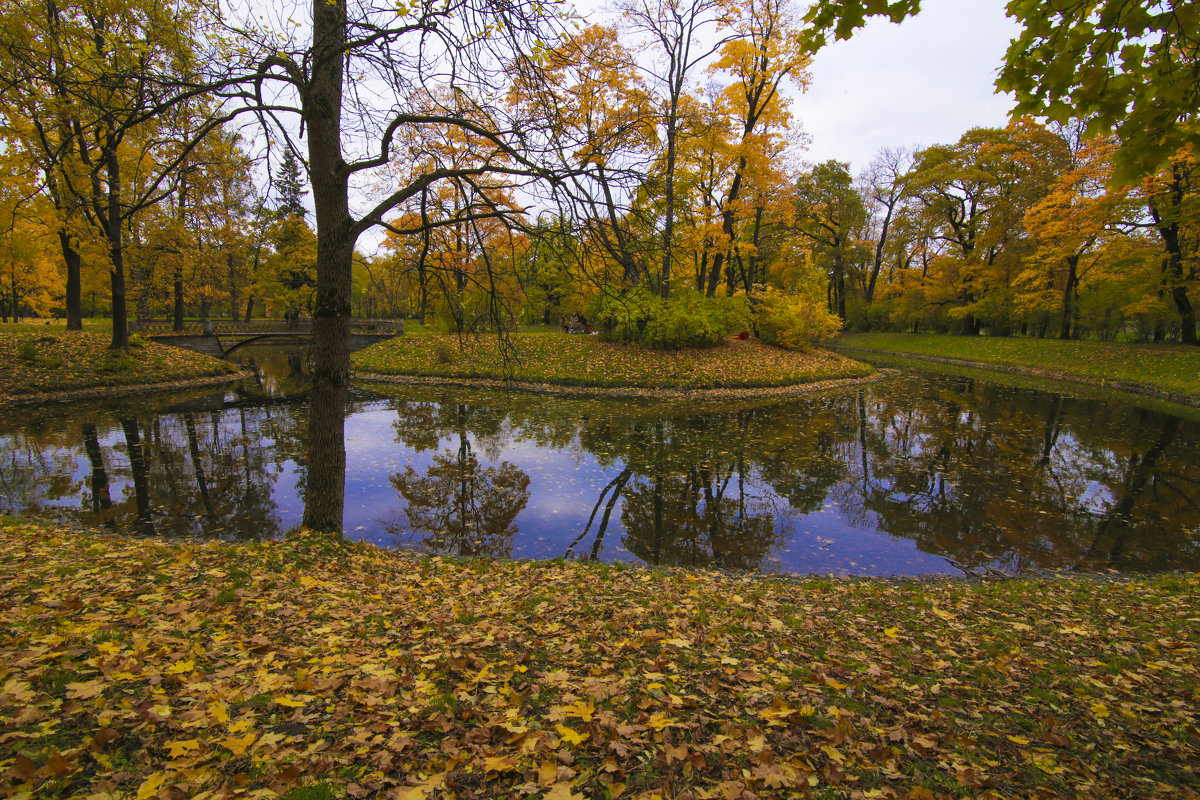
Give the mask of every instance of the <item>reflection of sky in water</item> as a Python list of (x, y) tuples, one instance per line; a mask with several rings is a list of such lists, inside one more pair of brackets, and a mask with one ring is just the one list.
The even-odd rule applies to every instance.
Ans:
[[(621, 470), (622, 464), (603, 468), (591, 453), (542, 446), (520, 438), (520, 431), (505, 426), (497, 436), (482, 440), (467, 436), (481, 469), (509, 461), (529, 477), (529, 499), (513, 523), (518, 528), (511, 555), (515, 558), (544, 559), (564, 557), (572, 542), (583, 532), (601, 491)], [(763, 571), (788, 573), (913, 575), (953, 573), (957, 571), (941, 557), (921, 552), (914, 542), (850, 525), (832, 501), (813, 513), (800, 514), (752, 474), (747, 476), (756, 504), (770, 506), (783, 543), (762, 562)], [(384, 520), (403, 521), (405, 503), (388, 479), (410, 466), (420, 475), (431, 466), (435, 452), (457, 452), (458, 436), (441, 437), (437, 449), (416, 452), (397, 441), (393, 425), (398, 413), (378, 403), (347, 417), (345, 431), (347, 458), (345, 529), (350, 537), (386, 546), (397, 545), (396, 537), (384, 530)], [(599, 555), (601, 561), (639, 561), (623, 547), (622, 501), (616, 502)], [(590, 552), (604, 511), (603, 503), (586, 538), (575, 547), (575, 554)], [(298, 502), (293, 510), (280, 507), (281, 518), (298, 522), (304, 509)], [(286, 474), (279, 483), (287, 485)]]
[[(401, 390), (392, 401), (361, 392), (346, 420), (345, 528), (350, 536), (388, 546), (411, 546), (429, 533), (409, 531), (404, 498), (390, 480), (411, 467), (419, 479), (456, 462), (461, 428), (479, 465), (480, 485), (519, 476), (505, 501), (517, 532), (510, 542), (493, 531), (493, 550), (521, 558), (561, 558), (587, 526), (603, 490), (633, 461), (596, 555), (603, 560), (697, 564), (742, 563), (768, 571), (825, 574), (956, 574), (958, 569), (938, 553), (977, 566), (1107, 569), (1194, 569), (1200, 561), (1199, 427), (1191, 421), (1117, 404), (1079, 401), (1039, 392), (909, 373), (851, 392), (833, 392), (763, 408), (676, 409), (504, 395)], [(205, 394), (107, 411), (103, 404), (0, 418), (0, 513), (48, 513), (79, 518), (87, 525), (127, 530), (145, 517), (160, 534), (252, 538), (275, 535), (301, 523), (308, 406), (302, 403), (269, 402), (241, 388), (222, 397)], [(731, 477), (719, 533), (710, 536), (704, 498), (688, 494)], [(108, 506), (97, 510), (93, 456), (84, 448), (90, 417), (106, 477)], [(140, 438), (149, 508), (143, 515), (127, 435), (135, 430)], [(655, 452), (663, 460), (664, 525), (650, 527)], [(737, 475), (728, 475), (741, 447), (746, 464), (743, 525), (733, 524)], [(591, 554), (610, 493), (600, 504), (590, 528), (574, 547), (574, 556)], [(425, 424), (436, 427), (436, 447), (416, 452), (398, 434), (419, 438)], [(720, 475), (690, 484), (686, 476), (709, 467)], [(197, 466), (205, 473), (207, 495), (202, 501)], [(414, 416), (398, 427), (400, 405)], [(457, 552), (453, 541), (438, 552)]]

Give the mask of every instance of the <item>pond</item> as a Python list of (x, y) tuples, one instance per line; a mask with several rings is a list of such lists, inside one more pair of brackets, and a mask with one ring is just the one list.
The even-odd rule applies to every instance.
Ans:
[[(348, 537), (439, 554), (501, 558), (578, 558), (708, 568), (844, 575), (930, 575), (994, 569), (1010, 573), (1035, 569), (1149, 571), (1200, 568), (1200, 426), (1196, 416), (1124, 402), (902, 368), (876, 382), (777, 401), (661, 403), (431, 387), (355, 384), (343, 418), (346, 461), (343, 520)], [(8, 411), (0, 425), (0, 511), (144, 534), (245, 539), (276, 537), (300, 522), (306, 499), (309, 418), (303, 352), (247, 348), (241, 357), (257, 367), (257, 376), (224, 389)]]

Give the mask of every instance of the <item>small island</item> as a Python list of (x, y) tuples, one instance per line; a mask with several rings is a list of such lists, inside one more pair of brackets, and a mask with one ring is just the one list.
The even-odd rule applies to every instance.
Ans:
[[(502, 340), (494, 334), (461, 338), (452, 334), (404, 336), (376, 345), (352, 356), (356, 377), (395, 381), (452, 382), (465, 381), (544, 391), (626, 393), (665, 396), (681, 393), (740, 393), (749, 395), (827, 387), (833, 382), (865, 379), (876, 372), (872, 367), (824, 349), (786, 350), (749, 339), (732, 338), (710, 347), (675, 350), (658, 350), (636, 345), (601, 340), (599, 336), (550, 333), (517, 333)], [(512, 348), (505, 352), (502, 341)]]

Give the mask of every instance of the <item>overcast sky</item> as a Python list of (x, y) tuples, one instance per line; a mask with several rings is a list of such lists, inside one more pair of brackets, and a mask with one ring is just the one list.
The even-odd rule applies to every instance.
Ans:
[(807, 93), (795, 99), (792, 112), (812, 139), (805, 159), (813, 163), (834, 159), (850, 162), (852, 174), (863, 170), (881, 148), (952, 143), (971, 127), (1004, 125), (1013, 103), (1009, 96), (995, 93), (994, 80), (1010, 40), (1020, 29), (1004, 15), (1005, 0), (923, 0), (921, 13), (898, 25), (880, 19), (872, 22), (846, 41), (832, 43), (816, 55), (811, 69), (812, 81)]

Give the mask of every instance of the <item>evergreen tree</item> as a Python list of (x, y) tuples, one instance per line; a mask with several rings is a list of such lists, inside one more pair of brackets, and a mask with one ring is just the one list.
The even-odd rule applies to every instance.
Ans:
[(303, 219), (307, 212), (303, 201), (307, 191), (307, 180), (300, 163), (291, 147), (285, 149), (283, 160), (280, 164), (274, 180), (278, 203), (277, 213), (282, 217), (289, 215)]

